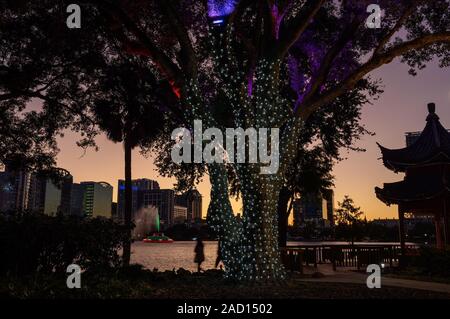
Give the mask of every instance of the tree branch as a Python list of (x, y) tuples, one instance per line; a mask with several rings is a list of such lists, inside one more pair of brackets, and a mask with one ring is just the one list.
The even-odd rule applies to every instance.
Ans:
[(261, 1), (260, 4), (260, 10), (262, 11), (262, 15), (264, 30), (263, 38), (264, 42), (264, 50), (266, 50), (266, 48), (270, 48), (273, 44), (275, 40), (275, 27), (271, 10), (271, 5), (270, 0), (265, 0), (267, 1)]
[(339, 85), (325, 92), (319, 96), (304, 101), (295, 113), (305, 120), (316, 110), (322, 106), (328, 104), (338, 97), (354, 87), (363, 77), (372, 71), (385, 64), (390, 63), (393, 59), (413, 50), (421, 49), (427, 46), (439, 43), (450, 43), (450, 32), (444, 32), (440, 33), (426, 35), (416, 39), (402, 43), (390, 49), (384, 53), (377, 55), (361, 66), (350, 75)]
[(149, 56), (157, 65), (169, 81), (174, 81), (179, 88), (183, 85), (183, 80), (181, 76), (181, 71), (175, 63), (163, 52), (156, 46), (143, 30), (127, 15), (123, 9), (118, 6), (114, 5), (107, 1), (98, 1), (97, 3), (106, 11), (119, 19), (128, 30), (139, 40), (141, 45), (145, 47)]
[(75, 110), (68, 105), (60, 102), (54, 99), (52, 99), (45, 95), (39, 92), (23, 92), (23, 95), (25, 95), (31, 98), (37, 98), (50, 103), (55, 103), (63, 108), (67, 109), (68, 110), (74, 115), (80, 116), (84, 121), (90, 122), (92, 126), (96, 126), (97, 122), (92, 119), (92, 118), (81, 112), (79, 112)]
[(309, 0), (304, 6), (305, 8), (295, 17), (293, 21), (293, 25), (289, 27), (289, 31), (281, 36), (277, 48), (277, 54), (278, 58), (283, 58), (287, 53), (290, 48), (300, 37), (306, 29), (310, 22), (314, 17), (322, 6), (326, 0)]
[(313, 79), (311, 87), (308, 93), (304, 98), (306, 100), (311, 99), (318, 91), (320, 87), (325, 82), (332, 67), (335, 59), (341, 52), (344, 48), (350, 39), (353, 37), (361, 23), (361, 20), (355, 19), (345, 28), (337, 41), (326, 54), (323, 60), (320, 64), (320, 67)]
[[(230, 29), (234, 27), (236, 31), (236, 35), (241, 38), (246, 49), (250, 52), (250, 57), (252, 54), (256, 54), (257, 49), (255, 44), (251, 39), (246, 37), (243, 32), (236, 20), (244, 11), (244, 10), (250, 6), (254, 2), (251, 0), (240, 0), (236, 7), (228, 19), (228, 23), (227, 28)], [(225, 46), (232, 41), (227, 36)], [(231, 34), (231, 32), (227, 32), (227, 34)]]
[(186, 74), (195, 79), (197, 72), (197, 58), (196, 53), (193, 47), (187, 31), (185, 27), (175, 11), (175, 9), (169, 0), (164, 1), (160, 1), (158, 2), (161, 7), (163, 12), (167, 17), (170, 23), (170, 25), (178, 40), (181, 48), (182, 65), (186, 68)]
[(405, 10), (401, 17), (398, 20), (394, 26), (380, 41), (380, 42), (373, 52), (372, 57), (377, 55), (382, 51), (384, 47), (389, 41), (396, 32), (403, 26), (405, 22), (416, 8), (416, 1), (412, 1), (411, 5), (407, 8)]

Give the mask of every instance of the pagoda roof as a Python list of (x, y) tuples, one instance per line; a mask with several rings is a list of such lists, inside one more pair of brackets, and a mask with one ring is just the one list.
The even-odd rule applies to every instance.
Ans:
[(389, 149), (384, 147), (377, 143), (380, 148), (384, 165), (388, 168), (396, 172), (404, 172), (408, 167), (425, 164), (433, 162), (450, 162), (450, 134), (442, 125), (439, 120), (439, 118), (435, 112), (435, 104), (431, 102), (428, 106), (429, 114), (426, 119), (427, 123), (424, 129), (416, 141), (407, 147), (399, 149)]
[(385, 183), (383, 188), (376, 187), (375, 190), (376, 195), (380, 200), (389, 205), (392, 204), (398, 204), (402, 202), (407, 202), (433, 199), (447, 192), (450, 192), (450, 180), (439, 174), (425, 174), (423, 175), (419, 175), (407, 177), (403, 181), (391, 183)]

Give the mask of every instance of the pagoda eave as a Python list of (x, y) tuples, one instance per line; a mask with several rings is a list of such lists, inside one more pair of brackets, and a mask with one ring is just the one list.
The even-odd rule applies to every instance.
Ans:
[(384, 183), (383, 188), (375, 187), (376, 197), (389, 206), (393, 204), (398, 205), (399, 227), (399, 234), (401, 246), (401, 253), (403, 257), (406, 251), (405, 240), (406, 236), (404, 222), (406, 212), (415, 216), (433, 216), (436, 232), (436, 247), (442, 249), (450, 245), (450, 132), (443, 127), (435, 111), (435, 103), (428, 103), (428, 109), (429, 113), (426, 119), (426, 126), (417, 138), (407, 140), (407, 147), (400, 149), (388, 149), (377, 143), (381, 151), (383, 163), (387, 168), (396, 172), (405, 172), (404, 180), (391, 183)]
[(393, 204), (395, 205), (399, 205), (403, 203), (407, 203), (423, 201), (432, 200), (441, 197), (450, 192), (450, 189), (446, 188), (434, 193), (421, 193), (411, 194), (406, 196), (403, 194), (398, 193), (389, 191), (384, 188), (375, 187), (375, 191), (377, 198), (389, 206)]
[(429, 158), (427, 159), (422, 161), (418, 161), (413, 163), (403, 162), (394, 161), (385, 159), (383, 157), (383, 163), (385, 167), (397, 173), (400, 172), (405, 172), (409, 167), (418, 166), (423, 166), (433, 164), (447, 164), (450, 160), (450, 158), (448, 154), (444, 152), (440, 152)]

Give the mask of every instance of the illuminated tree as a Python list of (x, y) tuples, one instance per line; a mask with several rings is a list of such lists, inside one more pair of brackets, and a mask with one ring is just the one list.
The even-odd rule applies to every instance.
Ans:
[[(215, 40), (215, 67), (234, 116), (233, 125), (241, 127), (280, 127), (283, 131), (281, 143), (281, 167), (279, 173), (271, 176), (262, 176), (258, 173), (259, 165), (234, 165), (234, 172), (239, 180), (243, 198), (244, 216), (242, 224), (233, 217), (228, 199), (227, 172), (225, 165), (208, 165), (212, 187), (211, 202), (208, 212), (208, 220), (224, 240), (225, 263), (231, 276), (240, 279), (257, 279), (279, 278), (283, 276), (276, 247), (276, 218), (275, 214), (278, 191), (289, 174), (289, 167), (297, 152), (296, 138), (302, 130), (304, 121), (323, 106), (328, 105), (357, 86), (369, 72), (401, 55), (413, 67), (424, 61), (426, 54), (440, 53), (444, 66), (448, 58), (448, 47), (449, 35), (446, 24), (436, 20), (430, 15), (432, 11), (448, 7), (448, 1), (430, 6), (425, 3), (414, 3), (421, 9), (416, 12), (405, 2), (380, 3), (387, 11), (383, 28), (377, 30), (365, 28), (367, 2), (346, 2), (341, 6), (321, 1), (310, 1), (305, 5), (291, 6), (289, 2), (254, 4), (241, 0), (229, 16), (228, 9), (219, 14), (215, 8), (210, 17), (214, 26), (211, 35)], [(185, 97), (194, 116), (217, 127), (215, 119), (205, 118), (206, 111), (195, 112), (203, 107), (200, 85), (191, 80), (180, 97)], [(285, 100), (285, 95), (280, 94), (280, 74), (287, 65), (289, 69), (292, 83), (297, 95), (294, 101)], [(390, 41), (403, 25), (410, 31), (402, 40)], [(300, 50), (307, 58), (300, 61), (294, 60), (296, 50)], [(429, 26), (418, 30), (418, 20)], [(184, 47), (186, 56), (189, 56), (190, 47)], [(197, 65), (193, 56), (190, 66)], [(442, 19), (448, 21), (448, 16)]]
[[(211, 201), (208, 211), (208, 221), (217, 233), (223, 245), (223, 260), (229, 277), (241, 280), (277, 280), (284, 277), (284, 270), (280, 262), (277, 246), (277, 206), (280, 189), (287, 185), (293, 164), (303, 146), (299, 137), (308, 127), (308, 119), (324, 109), (338, 103), (351, 92), (375, 89), (368, 77), (370, 72), (400, 56), (413, 69), (421, 69), (427, 61), (436, 56), (444, 67), (450, 62), (449, 0), (425, 1), (376, 1), (383, 10), (381, 27), (373, 29), (365, 26), (369, 15), (366, 8), (374, 1), (291, 1), (287, 0), (249, 1), (195, 1), (191, 0), (169, 1), (85, 1), (79, 1), (87, 21), (95, 21), (98, 28), (84, 29), (119, 44), (123, 51), (148, 59), (148, 70), (166, 82), (177, 102), (168, 104), (171, 121), (175, 117), (181, 120), (173, 121), (191, 128), (194, 120), (201, 120), (206, 127), (280, 128), (280, 167), (276, 174), (266, 175), (260, 174), (261, 164), (214, 163), (206, 165), (211, 184)], [(229, 198), (231, 176), (239, 185), (243, 200), (243, 219), (238, 221), (233, 214)], [(58, 6), (57, 13), (63, 1), (41, 1), (39, 5)], [(28, 4), (31, 16), (38, 5)]]

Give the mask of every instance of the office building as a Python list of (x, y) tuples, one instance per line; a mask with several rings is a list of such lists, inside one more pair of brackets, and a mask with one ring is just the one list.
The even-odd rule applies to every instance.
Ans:
[(320, 219), (327, 219), (326, 209), (327, 209), (326, 205), (326, 201), (321, 194), (309, 193), (304, 195), (300, 198), (301, 206), (300, 204), (301, 210), (301, 215), (303, 220)]
[(326, 201), (326, 214), (327, 218), (326, 218), (332, 226), (336, 223), (334, 223), (335, 216), (334, 195), (334, 191), (331, 189), (326, 189), (323, 193), (323, 197)]
[(301, 213), (302, 213), (301, 207), (301, 203), (300, 199), (294, 199), (293, 204), (292, 202), (293, 216), (293, 224), (294, 228), (299, 228), (302, 224), (302, 217)]
[(188, 217), (188, 211), (187, 207), (182, 206), (174, 205), (173, 216), (173, 223), (176, 224), (180, 224), (185, 223)]
[[(143, 178), (141, 179), (136, 179), (132, 180), (132, 219), (136, 215), (137, 211), (143, 207), (144, 207), (144, 199), (143, 197), (144, 191), (151, 190), (156, 190), (160, 188), (158, 182), (148, 179)], [(118, 219), (123, 221), (125, 209), (125, 180), (119, 180), (118, 182), (117, 213)]]
[(83, 212), (85, 216), (90, 217), (102, 217), (111, 218), (111, 211), (112, 201), (113, 187), (109, 184), (105, 182), (96, 182), (89, 181), (79, 183), (82, 185), (84, 193), (83, 200)]
[(25, 210), (46, 214), (52, 216), (59, 214), (66, 215), (70, 213), (71, 188), (73, 179), (69, 172), (63, 169), (58, 168), (46, 175), (16, 170), (11, 170), (6, 167), (5, 171), (0, 173), (0, 211)]
[(143, 191), (143, 207), (156, 206), (158, 209), (159, 216), (160, 218), (161, 228), (165, 229), (173, 224), (174, 202), (175, 195), (173, 190), (165, 189), (156, 189), (152, 190), (147, 190)]
[(187, 215), (186, 220), (191, 223), (202, 219), (202, 195), (195, 189), (186, 192), (180, 195), (175, 195), (175, 205), (182, 206), (187, 208)]
[(72, 185), (71, 194), (70, 211), (70, 215), (75, 216), (84, 216), (83, 208), (84, 192), (84, 186), (78, 183), (73, 183)]
[(293, 203), (293, 213), (294, 227), (300, 227), (306, 221), (312, 221), (323, 222), (324, 226), (329, 226), (333, 225), (334, 221), (334, 192), (331, 190), (327, 190), (322, 193), (309, 193), (302, 195), (299, 199), (295, 199)]
[(73, 178), (69, 172), (63, 169), (56, 169), (53, 177), (37, 174), (32, 174), (30, 179), (28, 199), (28, 210), (41, 213), (51, 216), (62, 215), (70, 215), (71, 195), (73, 180)]
[(0, 173), (0, 211), (22, 211), (28, 209), (28, 199), (31, 173), (21, 170), (13, 170), (6, 166), (5, 167), (5, 171)]
[(117, 203), (116, 202), (112, 202), (111, 209), (111, 215), (114, 220), (116, 221), (120, 220), (118, 218)]

